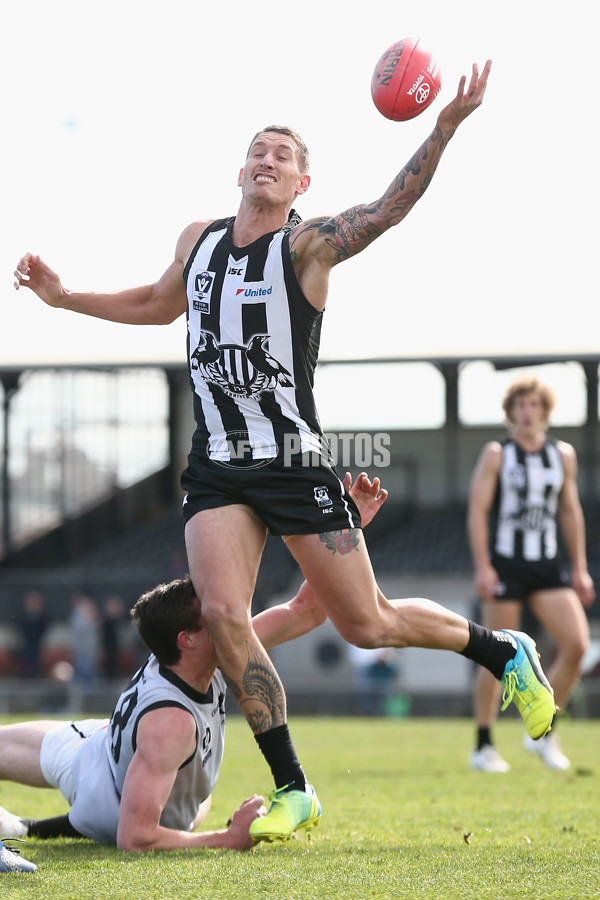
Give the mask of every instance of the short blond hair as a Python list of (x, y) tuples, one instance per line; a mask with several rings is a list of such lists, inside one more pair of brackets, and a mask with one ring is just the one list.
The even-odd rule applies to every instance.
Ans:
[(512, 422), (511, 414), (517, 398), (533, 393), (538, 393), (544, 410), (546, 420), (548, 420), (552, 411), (556, 404), (555, 394), (549, 386), (543, 383), (537, 377), (523, 377), (513, 382), (507, 389), (503, 399), (502, 406), (508, 421)]
[(297, 147), (301, 173), (303, 175), (308, 174), (310, 161), (308, 148), (299, 133), (287, 126), (273, 125), (269, 125), (256, 133), (250, 143), (246, 156), (248, 157), (251, 149), (257, 138), (262, 134), (272, 132), (282, 134), (292, 139)]

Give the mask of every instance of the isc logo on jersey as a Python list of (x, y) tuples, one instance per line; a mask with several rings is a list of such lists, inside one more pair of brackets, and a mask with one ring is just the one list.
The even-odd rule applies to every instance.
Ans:
[(215, 273), (207, 271), (202, 271), (196, 274), (194, 281), (194, 288), (193, 309), (201, 313), (209, 313), (210, 309), (210, 297), (212, 288), (214, 281)]

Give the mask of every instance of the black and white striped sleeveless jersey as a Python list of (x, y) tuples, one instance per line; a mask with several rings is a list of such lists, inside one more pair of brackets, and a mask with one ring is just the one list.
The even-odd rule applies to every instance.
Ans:
[(510, 438), (502, 442), (503, 455), (494, 506), (495, 528), (492, 541), (495, 552), (504, 557), (527, 561), (539, 561), (555, 559), (558, 553), (558, 535), (557, 518), (559, 497), (564, 481), (563, 463), (555, 442), (548, 438), (539, 451), (531, 453), (524, 450)]
[(200, 805), (212, 792), (216, 783), (224, 751), (225, 723), (225, 684), (220, 671), (216, 670), (207, 694), (200, 694), (184, 682), (171, 670), (160, 665), (153, 654), (136, 674), (118, 700), (107, 728), (94, 734), (84, 742), (73, 763), (75, 797), (69, 816), (72, 825), (83, 835), (98, 842), (116, 843), (119, 818), (120, 799), (126, 775), (137, 746), (137, 729), (143, 714), (158, 708), (177, 707), (188, 710), (196, 721), (197, 741), (195, 752), (179, 769), (161, 817), (160, 825), (179, 830), (190, 830)]
[(237, 458), (266, 459), (291, 448), (299, 452), (321, 452), (322, 434), (313, 397), (313, 379), (318, 353), (322, 315), (310, 305), (302, 292), (293, 269), (289, 247), (289, 232), (285, 229), (262, 236), (246, 248), (235, 248), (232, 239), (233, 217), (213, 222), (200, 237), (185, 267), (184, 278), (188, 300), (188, 358), (197, 427), (191, 452), (214, 460), (227, 461)]

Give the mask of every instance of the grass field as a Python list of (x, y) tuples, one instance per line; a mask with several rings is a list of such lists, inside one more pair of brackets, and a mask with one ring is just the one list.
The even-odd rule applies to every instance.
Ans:
[[(600, 896), (600, 722), (580, 720), (562, 723), (562, 743), (574, 766), (569, 773), (552, 772), (521, 748), (522, 728), (516, 717), (499, 720), (496, 743), (513, 767), (509, 775), (488, 775), (471, 771), (467, 764), (474, 728), (469, 720), (296, 718), (291, 720), (292, 733), (306, 772), (317, 788), (324, 810), (320, 828), (281, 846), (262, 845), (244, 854), (225, 851), (167, 852), (132, 855), (86, 841), (27, 841), (25, 855), (39, 866), (34, 875), (0, 875), (0, 896), (33, 900), (211, 900), (369, 900), (373, 898), (504, 898), (570, 898), (578, 900)], [(270, 789), (270, 776), (244, 720), (236, 716), (229, 721), (224, 765), (207, 826), (220, 827), (245, 796)], [(61, 814), (67, 807), (58, 792), (29, 789), (1, 783), (0, 804), (21, 815), (33, 817)]]

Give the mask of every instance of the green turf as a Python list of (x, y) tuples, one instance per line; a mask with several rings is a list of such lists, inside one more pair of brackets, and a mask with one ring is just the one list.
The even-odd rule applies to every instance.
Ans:
[[(285, 845), (262, 845), (249, 852), (205, 851), (130, 855), (89, 842), (28, 840), (25, 855), (40, 867), (34, 875), (0, 875), (0, 896), (46, 900), (147, 900), (255, 900), (367, 900), (371, 898), (515, 898), (572, 898), (578, 900), (600, 896), (600, 724), (596, 721), (575, 720), (561, 723), (562, 743), (574, 766), (569, 773), (552, 772), (521, 748), (522, 730), (519, 720), (506, 717), (496, 726), (497, 745), (513, 767), (509, 775), (488, 775), (469, 770), (467, 761), (474, 729), (471, 721), (446, 719), (381, 719), (293, 718), (291, 731), (308, 776), (317, 787), (324, 811), (320, 828)], [(225, 762), (207, 825), (220, 828), (235, 806), (250, 794), (270, 789), (270, 778), (246, 723), (236, 716), (229, 721)], [(0, 784), (0, 804), (23, 816), (56, 815), (66, 810), (65, 803), (57, 793)]]

